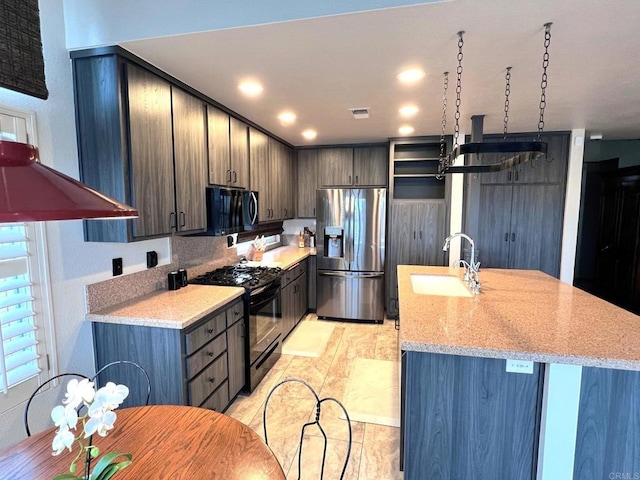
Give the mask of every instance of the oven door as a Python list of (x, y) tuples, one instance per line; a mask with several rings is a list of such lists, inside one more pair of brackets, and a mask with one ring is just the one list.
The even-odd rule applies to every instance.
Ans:
[(251, 292), (250, 296), (249, 311), (249, 365), (253, 364), (268, 347), (282, 336), (282, 316), (280, 292), (280, 281), (277, 280), (264, 287), (261, 287)]

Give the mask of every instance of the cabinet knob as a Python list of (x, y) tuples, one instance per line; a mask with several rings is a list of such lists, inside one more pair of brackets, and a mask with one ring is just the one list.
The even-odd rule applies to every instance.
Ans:
[(185, 212), (181, 211), (180, 214), (180, 227), (184, 227), (186, 224), (186, 216)]
[(171, 212), (169, 217), (170, 223), (170, 228), (173, 230), (177, 230), (176, 212)]
[(241, 315), (240, 314), (240, 312), (238, 311), (234, 311), (234, 315), (237, 316)]
[(516, 237), (516, 234), (514, 233), (512, 233), (512, 239), (511, 237), (512, 242), (514, 242)]
[(509, 237), (508, 231), (506, 234), (505, 232), (505, 242), (507, 242)]
[(231, 170), (229, 170), (231, 169), (227, 170), (227, 182), (230, 183), (231, 181)]
[(235, 171), (233, 171), (233, 182), (234, 184), (237, 183), (237, 172)]
[(214, 356), (214, 352), (207, 352), (207, 354), (209, 357), (213, 357)]
[(215, 331), (212, 329), (207, 329), (207, 333), (209, 334), (211, 334)]
[(356, 174), (355, 179), (355, 184), (357, 185), (359, 182), (358, 176)]
[(215, 383), (215, 377), (211, 377), (213, 378), (209, 378), (208, 381), (211, 383)]
[(351, 184), (352, 182), (352, 177), (353, 176), (349, 175), (349, 179), (348, 183)]

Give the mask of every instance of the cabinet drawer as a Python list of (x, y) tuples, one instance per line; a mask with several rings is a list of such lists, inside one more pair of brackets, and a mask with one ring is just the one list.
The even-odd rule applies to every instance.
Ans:
[(227, 328), (234, 324), (239, 320), (244, 319), (244, 307), (243, 302), (239, 302), (227, 309), (226, 314), (227, 324)]
[(187, 378), (191, 378), (200, 371), (215, 358), (217, 357), (227, 349), (226, 334), (221, 334), (198, 351), (191, 356), (187, 358), (186, 362), (187, 370)]
[(229, 402), (228, 383), (226, 380), (215, 392), (202, 403), (199, 407), (214, 410), (220, 412), (224, 410)]
[(306, 272), (306, 260), (291, 267), (283, 273), (282, 282), (283, 287), (288, 284), (299, 276), (304, 272)]
[(226, 352), (222, 355), (192, 380), (188, 384), (190, 405), (201, 405), (204, 400), (220, 385), (227, 380), (227, 355)]
[(186, 354), (189, 355), (197, 350), (226, 329), (226, 312), (224, 311), (217, 314), (212, 317), (202, 325), (198, 327), (194, 330), (186, 334)]

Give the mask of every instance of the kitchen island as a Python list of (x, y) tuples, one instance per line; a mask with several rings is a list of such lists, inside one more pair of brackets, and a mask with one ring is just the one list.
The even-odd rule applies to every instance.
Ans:
[(470, 297), (414, 293), (411, 274), (461, 276), (461, 269), (404, 265), (398, 267), (400, 310), (400, 338), (403, 374), (403, 440), (405, 479), (450, 478), (534, 478), (554, 480), (575, 479), (632, 478), (637, 473), (640, 479), (640, 345), (640, 318), (635, 315), (540, 272), (532, 271), (488, 269), (480, 271), (482, 294)]

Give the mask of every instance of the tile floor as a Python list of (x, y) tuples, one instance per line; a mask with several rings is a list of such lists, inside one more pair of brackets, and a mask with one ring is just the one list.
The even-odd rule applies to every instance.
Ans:
[[(398, 361), (398, 333), (394, 327), (394, 322), (387, 320), (382, 325), (333, 322), (335, 328), (323, 354), (318, 358), (284, 355), (250, 396), (239, 396), (226, 413), (251, 427), (263, 437), (263, 404), (270, 390), (280, 381), (292, 377), (306, 380), (316, 391), (320, 398), (333, 397), (343, 402), (349, 376), (357, 358)], [(313, 418), (314, 402), (306, 388), (299, 384), (288, 383), (277, 389), (270, 399), (267, 417), (269, 444), (278, 458), (288, 479), (297, 479), (297, 447), (302, 423)], [(352, 449), (345, 478), (349, 480), (401, 480), (404, 476), (399, 470), (399, 428), (352, 421)], [(331, 403), (323, 403), (321, 422), (329, 438), (328, 457), (324, 479), (338, 479), (341, 471), (348, 436), (347, 423), (339, 419), (339, 408)], [(315, 426), (313, 431), (309, 428), (303, 444), (302, 479), (317, 479), (323, 441)], [(319, 321), (315, 315), (309, 314), (303, 321)]]

